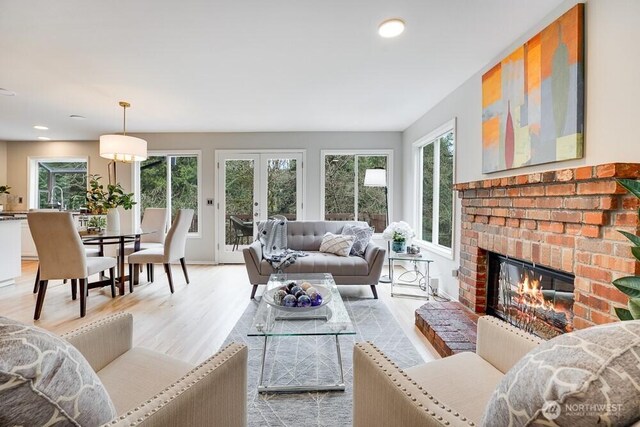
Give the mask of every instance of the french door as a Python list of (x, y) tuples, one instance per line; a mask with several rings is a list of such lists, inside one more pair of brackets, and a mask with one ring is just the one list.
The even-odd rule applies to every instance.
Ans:
[(221, 150), (216, 152), (217, 182), (217, 216), (216, 251), (218, 263), (243, 263), (242, 250), (255, 240), (257, 222), (278, 215), (283, 215), (289, 220), (303, 219), (303, 152), (258, 152)]

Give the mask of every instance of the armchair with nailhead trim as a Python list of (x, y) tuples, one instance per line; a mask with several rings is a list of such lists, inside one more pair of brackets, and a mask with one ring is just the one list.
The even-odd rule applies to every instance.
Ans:
[(478, 425), (494, 390), (506, 372), (527, 353), (543, 341), (494, 317), (484, 316), (478, 320), (476, 354), (468, 351), (403, 370), (371, 343), (357, 343), (354, 349), (353, 365), (354, 369), (353, 423), (355, 427), (368, 427), (397, 425), (405, 427), (462, 426), (468, 427)]
[(247, 420), (247, 346), (232, 343), (196, 367), (166, 355), (132, 345), (133, 319), (131, 314), (121, 313), (90, 324), (63, 336), (68, 341), (82, 353), (101, 380), (110, 396), (119, 416), (104, 426), (191, 426), (246, 426)]

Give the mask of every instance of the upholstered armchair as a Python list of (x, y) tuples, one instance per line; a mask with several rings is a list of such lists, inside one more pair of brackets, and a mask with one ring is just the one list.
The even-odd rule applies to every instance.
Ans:
[(63, 337), (81, 352), (101, 380), (113, 402), (119, 416), (105, 425), (112, 426), (246, 426), (247, 349), (245, 345), (231, 344), (195, 367), (187, 363), (153, 351), (132, 346), (133, 332), (133, 317), (129, 314), (121, 313), (87, 325)]

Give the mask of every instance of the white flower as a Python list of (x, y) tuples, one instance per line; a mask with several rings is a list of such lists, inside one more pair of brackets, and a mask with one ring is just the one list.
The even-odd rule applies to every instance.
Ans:
[(415, 234), (409, 224), (403, 221), (391, 223), (384, 231), (382, 235), (385, 240), (401, 240), (401, 241), (409, 239), (415, 236)]

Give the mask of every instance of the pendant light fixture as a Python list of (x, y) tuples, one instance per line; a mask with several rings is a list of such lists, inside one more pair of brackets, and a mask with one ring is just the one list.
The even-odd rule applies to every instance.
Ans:
[[(116, 162), (123, 162), (127, 163), (146, 160), (147, 156), (147, 142), (143, 139), (126, 135), (126, 109), (130, 107), (130, 103), (121, 100), (119, 104), (123, 109), (123, 135), (113, 134), (104, 135), (100, 136), (100, 156), (113, 161), (109, 163), (109, 183), (116, 184)], [(111, 177), (113, 169), (113, 182)]]

